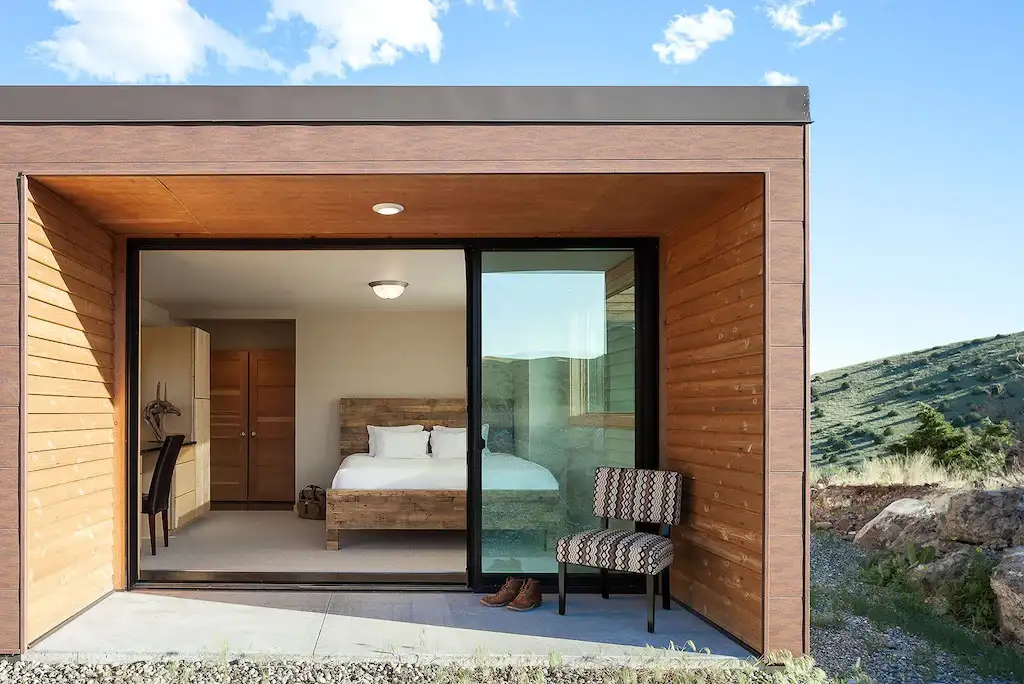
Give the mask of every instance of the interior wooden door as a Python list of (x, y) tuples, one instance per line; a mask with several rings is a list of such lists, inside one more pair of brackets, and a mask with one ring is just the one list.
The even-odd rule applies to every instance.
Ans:
[(248, 500), (252, 502), (291, 502), (295, 498), (295, 359), (293, 350), (266, 350), (249, 352), (249, 445)]
[(211, 500), (215, 502), (245, 502), (248, 498), (249, 410), (249, 351), (213, 351), (211, 355), (210, 420), (210, 480)]

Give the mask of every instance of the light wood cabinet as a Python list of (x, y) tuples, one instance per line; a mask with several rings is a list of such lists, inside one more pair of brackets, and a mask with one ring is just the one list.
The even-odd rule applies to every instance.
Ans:
[[(189, 326), (143, 326), (141, 331), (140, 346), (141, 406), (156, 398), (157, 383), (166, 388), (166, 399), (181, 411), (181, 416), (165, 415), (164, 427), (167, 434), (185, 434), (187, 442), (196, 443), (182, 448), (174, 471), (169, 512), (169, 526), (172, 531), (180, 529), (210, 509), (210, 336), (205, 330)], [(140, 459), (140, 490), (147, 491), (158, 452), (144, 453)], [(140, 415), (140, 447), (144, 449), (158, 445), (155, 436)], [(148, 524), (140, 524), (140, 537), (148, 539)]]

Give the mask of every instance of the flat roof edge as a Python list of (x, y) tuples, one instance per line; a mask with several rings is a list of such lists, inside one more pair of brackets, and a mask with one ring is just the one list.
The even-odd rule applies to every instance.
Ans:
[(75, 85), (67, 86), (0, 86), (0, 124), (503, 124), (810, 124), (808, 87), (732, 86), (301, 86), (111, 86)]

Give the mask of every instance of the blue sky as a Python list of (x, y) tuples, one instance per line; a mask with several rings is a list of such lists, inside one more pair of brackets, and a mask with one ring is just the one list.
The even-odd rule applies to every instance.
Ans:
[(22, 84), (113, 82), (431, 84), (755, 85), (771, 72), (810, 86), (812, 102), (811, 242), (811, 352), (814, 371), (956, 340), (1024, 329), (1020, 274), (1024, 264), (1024, 234), (1018, 196), (1024, 185), (1023, 95), (1024, 3), (1013, 0), (805, 0), (717, 1), (713, 5), (679, 0), (446, 0), (353, 0), (51, 0), (8, 0), (0, 30), (0, 83)]

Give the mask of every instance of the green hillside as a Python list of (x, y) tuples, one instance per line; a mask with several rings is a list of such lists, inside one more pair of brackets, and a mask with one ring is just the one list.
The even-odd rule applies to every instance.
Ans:
[(1007, 419), (1018, 424), (1024, 422), (1024, 370), (1017, 358), (1024, 350), (1024, 332), (971, 340), (890, 357), (813, 375), (811, 383), (811, 444), (812, 462), (817, 465), (851, 465), (883, 454), (886, 445), (898, 440), (916, 426), (915, 416), (921, 401), (934, 407), (956, 424), (971, 425), (986, 416), (996, 420)]

